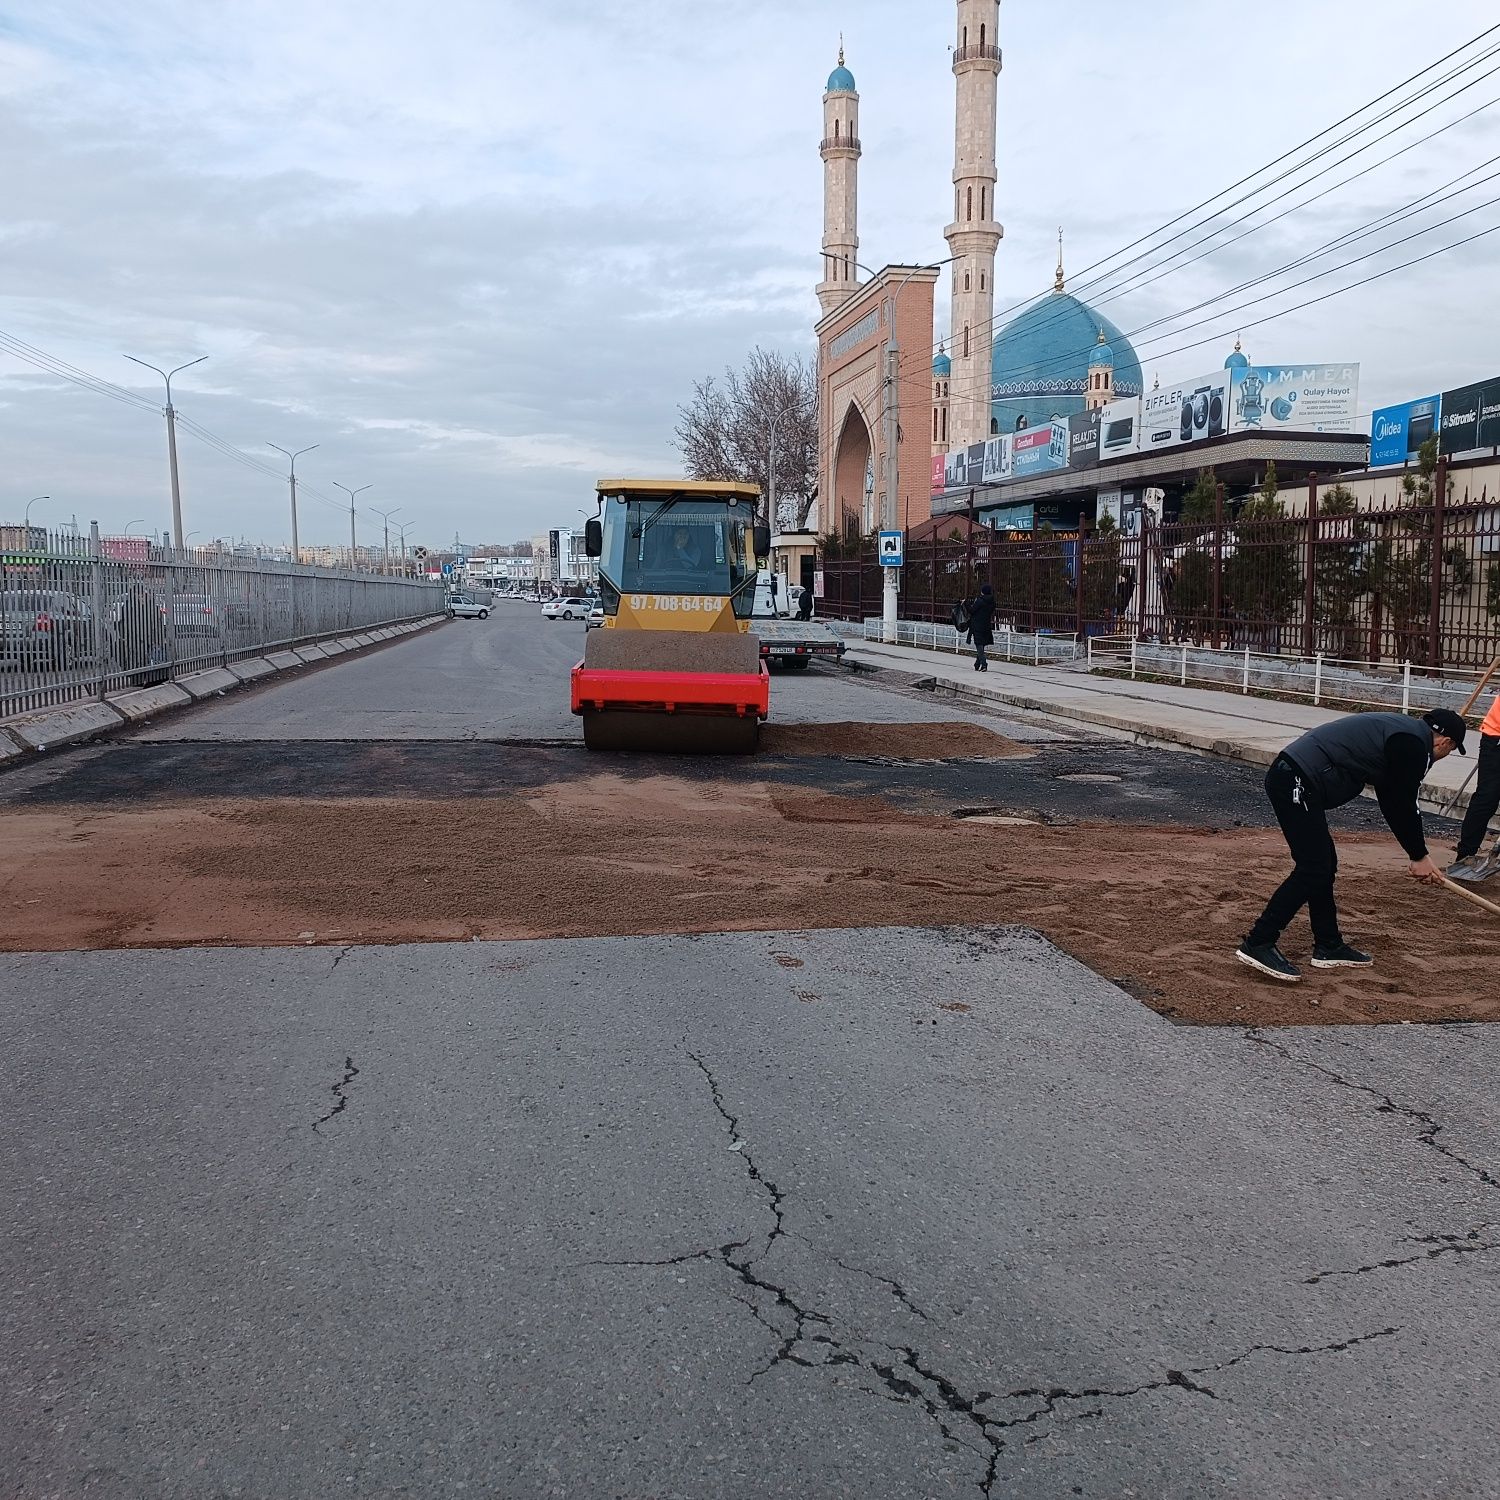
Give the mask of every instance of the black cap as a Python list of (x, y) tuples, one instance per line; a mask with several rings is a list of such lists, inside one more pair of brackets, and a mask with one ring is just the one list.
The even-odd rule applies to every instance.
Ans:
[(1463, 718), (1454, 711), (1444, 708), (1438, 708), (1427, 711), (1422, 715), (1423, 719), (1431, 728), (1453, 740), (1458, 754), (1466, 755), (1464, 742), (1467, 726)]

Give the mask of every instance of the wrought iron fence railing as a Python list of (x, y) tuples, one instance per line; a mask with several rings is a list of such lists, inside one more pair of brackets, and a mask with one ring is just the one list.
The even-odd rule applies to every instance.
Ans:
[[(1147, 525), (1140, 533), (1006, 535), (978, 525), (908, 541), (900, 582), (900, 615), (906, 620), (945, 623), (959, 600), (971, 598), (988, 582), (997, 596), (996, 626), (1026, 632), (1072, 632), (1080, 639), (1119, 635), (1163, 643), (1372, 663), (1409, 663), (1422, 668), (1486, 666), (1495, 654), (1500, 633), (1500, 504), (1476, 502), (1389, 505), (1365, 511), (1323, 511), (1315, 515)], [(858, 621), (880, 612), (882, 575), (872, 545), (838, 540), (824, 552), (821, 615)]]

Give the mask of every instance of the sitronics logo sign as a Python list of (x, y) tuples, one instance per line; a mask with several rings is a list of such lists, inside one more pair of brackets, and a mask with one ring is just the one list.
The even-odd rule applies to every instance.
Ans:
[(1455, 454), (1500, 446), (1500, 376), (1489, 380), (1444, 392), (1441, 399), (1440, 449), (1443, 454)]

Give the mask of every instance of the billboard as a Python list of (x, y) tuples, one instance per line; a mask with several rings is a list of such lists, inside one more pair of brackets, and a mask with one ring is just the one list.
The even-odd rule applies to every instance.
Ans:
[(1055, 419), (1049, 424), (1019, 431), (1011, 435), (1012, 475), (1016, 480), (1063, 469), (1067, 466), (1069, 431), (1067, 419)]
[(1500, 376), (1445, 392), (1441, 396), (1440, 453), (1455, 454), (1500, 445)]
[(1010, 479), (1013, 473), (1011, 438), (1008, 434), (989, 439), (984, 446), (982, 476), (984, 484), (994, 484)]
[(1067, 467), (1070, 471), (1096, 467), (1099, 461), (1100, 449), (1101, 420), (1099, 410), (1089, 412), (1071, 415), (1068, 419), (1069, 438), (1067, 460)]
[(1355, 363), (1288, 365), (1253, 365), (1232, 371), (1232, 426), (1235, 431), (1253, 430), (1317, 432), (1353, 432), (1357, 417), (1359, 365)]
[(940, 454), (935, 454), (932, 459), (931, 490), (934, 495), (941, 493), (946, 486), (946, 455)]
[(1416, 456), (1422, 444), (1438, 432), (1442, 397), (1432, 395), (1418, 400), (1376, 410), (1372, 415), (1370, 462), (1371, 467), (1403, 464)]
[(1101, 409), (1099, 455), (1101, 460), (1123, 456), (1137, 451), (1140, 421), (1141, 398), (1133, 397), (1109, 403)]
[(1145, 453), (1222, 436), (1228, 431), (1230, 406), (1230, 372), (1222, 369), (1208, 375), (1150, 391), (1142, 398), (1138, 440), (1139, 451)]
[(955, 450), (946, 455), (944, 485), (945, 489), (954, 489), (976, 487), (983, 483), (983, 475), (985, 444), (971, 444), (967, 448)]

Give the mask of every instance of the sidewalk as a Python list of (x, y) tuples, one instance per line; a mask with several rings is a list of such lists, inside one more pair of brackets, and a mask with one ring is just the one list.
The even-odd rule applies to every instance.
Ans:
[[(1074, 721), (1107, 733), (1126, 734), (1141, 744), (1176, 747), (1266, 766), (1299, 734), (1342, 716), (1344, 711), (1202, 688), (1124, 680), (1086, 672), (1080, 667), (1035, 667), (992, 659), (987, 674), (975, 673), (970, 655), (957, 657), (913, 647), (851, 640), (845, 660), (919, 674), (958, 695)], [(1472, 735), (1469, 756), (1452, 755), (1431, 768), (1420, 804), (1427, 811), (1461, 818), (1471, 790), (1463, 785), (1475, 762), (1478, 735)]]

